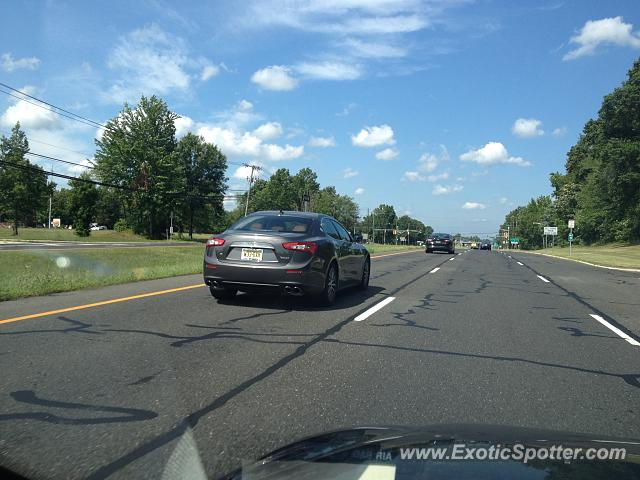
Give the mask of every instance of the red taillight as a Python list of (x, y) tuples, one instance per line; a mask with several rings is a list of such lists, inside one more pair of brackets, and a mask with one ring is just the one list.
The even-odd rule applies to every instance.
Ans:
[(208, 238), (206, 245), (209, 246), (220, 246), (224, 245), (225, 241), (226, 240), (219, 238), (213, 237), (209, 239)]
[(449, 240), (445, 240), (445, 244), (448, 244), (452, 242)]
[(317, 250), (317, 244), (314, 242), (287, 242), (282, 244), (283, 248), (293, 251), (301, 251), (306, 252), (311, 254), (315, 254)]

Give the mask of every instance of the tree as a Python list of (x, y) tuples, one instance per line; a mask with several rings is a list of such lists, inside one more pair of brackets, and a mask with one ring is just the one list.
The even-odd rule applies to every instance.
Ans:
[[(227, 187), (225, 182), (226, 158), (215, 146), (206, 142), (203, 137), (188, 133), (177, 145), (176, 154), (180, 167), (181, 184), (180, 188), (184, 195), (180, 203), (181, 212), (188, 226), (189, 238), (192, 238), (195, 223), (212, 225), (213, 218), (223, 214), (223, 196)], [(199, 223), (197, 216), (202, 217)], [(208, 222), (202, 218), (208, 218)]]
[(85, 237), (90, 235), (91, 221), (94, 215), (94, 209), (99, 197), (99, 193), (95, 185), (86, 181), (91, 179), (90, 175), (85, 172), (80, 175), (78, 180), (72, 180), (69, 182), (70, 186), (70, 197), (71, 209), (73, 213), (73, 224), (75, 231), (78, 236)]
[(124, 213), (122, 209), (122, 202), (118, 191), (115, 188), (99, 186), (97, 189), (98, 194), (95, 206), (95, 215), (94, 219), (97, 224), (106, 226), (109, 229), (113, 229), (117, 221), (123, 217)]
[(169, 224), (170, 212), (175, 205), (181, 178), (181, 169), (175, 154), (177, 144), (174, 121), (179, 117), (169, 110), (165, 102), (154, 96), (148, 98), (143, 96), (134, 110), (126, 104), (119, 115), (107, 122), (102, 138), (96, 141), (97, 151), (95, 156), (97, 177), (102, 181), (120, 187), (118, 195), (124, 207), (128, 223), (132, 225), (134, 231), (150, 238), (160, 238)]
[(29, 145), (26, 135), (20, 128), (20, 124), (16, 123), (9, 138), (3, 136), (0, 140), (0, 191), (0, 211), (13, 220), (13, 234), (18, 235), (18, 227), (20, 223), (32, 224), (37, 216), (37, 211), (45, 206), (50, 189), (47, 183), (47, 177), (42, 168), (31, 163), (25, 156), (29, 151)]
[(69, 225), (73, 224), (73, 215), (72, 211), (70, 190), (66, 188), (61, 188), (53, 191), (52, 198), (52, 218), (59, 218), (61, 222), (61, 225)]

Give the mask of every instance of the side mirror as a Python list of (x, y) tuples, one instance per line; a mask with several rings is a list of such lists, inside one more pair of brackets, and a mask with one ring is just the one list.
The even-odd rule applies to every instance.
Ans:
[(358, 234), (360, 233), (354, 235), (354, 241), (358, 243), (362, 243), (363, 239), (363, 238), (362, 234)]

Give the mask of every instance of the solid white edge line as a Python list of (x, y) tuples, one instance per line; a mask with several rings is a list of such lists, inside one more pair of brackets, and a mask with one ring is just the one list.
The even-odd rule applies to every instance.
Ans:
[(437, 267), (435, 268), (428, 273), (433, 273), (437, 272), (440, 268), (441, 267)]
[(550, 281), (544, 277), (540, 275), (537, 275), (538, 279), (539, 278), (546, 283), (550, 283)]
[(600, 316), (594, 314), (590, 314), (590, 316), (625, 340), (632, 345), (636, 346), (640, 346), (640, 342), (639, 342), (608, 322)]
[(454, 257), (453, 257), (448, 260), (451, 261), (452, 261), (456, 258)]
[(522, 263), (518, 261), (517, 260), (517, 264), (523, 266), (523, 263)]
[(356, 317), (354, 320), (358, 322), (364, 320), (381, 309), (388, 304), (395, 300), (395, 297), (388, 297)]

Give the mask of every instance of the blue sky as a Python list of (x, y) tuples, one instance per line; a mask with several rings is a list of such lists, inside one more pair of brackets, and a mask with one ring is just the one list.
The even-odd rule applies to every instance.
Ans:
[[(0, 81), (101, 123), (117, 114), (125, 100), (135, 104), (141, 94), (161, 96), (182, 118), (177, 125), (179, 135), (191, 130), (216, 143), (232, 162), (259, 163), (268, 172), (284, 166), (294, 173), (306, 166), (318, 172), (321, 185), (335, 185), (339, 192), (354, 196), (363, 213), (383, 202), (394, 205), (398, 214), (408, 213), (439, 230), (468, 233), (495, 233), (506, 212), (534, 196), (550, 193), (548, 173), (563, 169), (567, 150), (574, 144), (585, 122), (596, 115), (603, 97), (621, 83), (640, 51), (640, 4), (636, 1), (616, 2), (543, 0), (536, 2), (441, 0), (331, 0), (236, 2), (144, 2), (12, 2), (0, 19)], [(2, 94), (0, 100), (0, 133), (5, 133), (19, 119), (30, 137), (32, 151), (82, 163), (94, 153), (95, 130)], [(229, 168), (230, 188), (246, 188), (246, 172), (233, 165)], [(75, 174), (81, 169), (54, 163), (54, 171)]]

